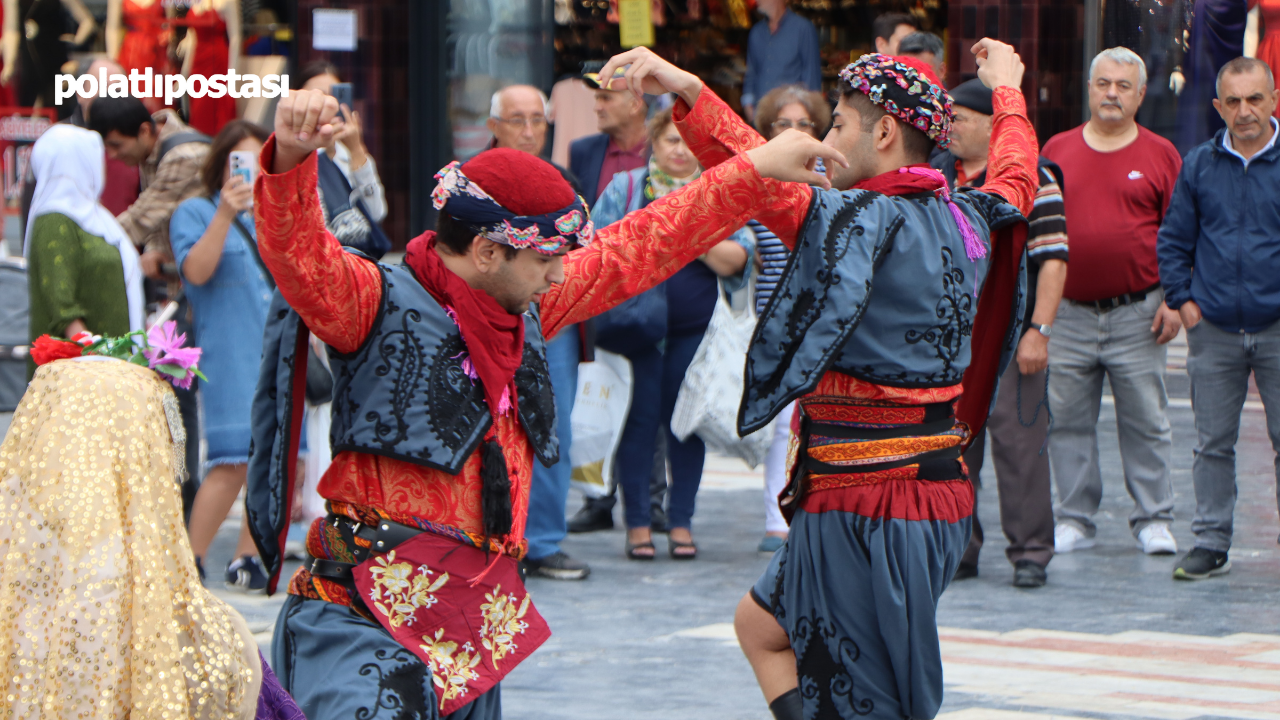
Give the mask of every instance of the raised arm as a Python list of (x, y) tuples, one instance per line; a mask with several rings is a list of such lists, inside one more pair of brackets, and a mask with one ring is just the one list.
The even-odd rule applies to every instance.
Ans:
[(1037, 168), (1039, 148), (1031, 122), (1027, 119), (1025, 100), (1020, 90), (1025, 68), (1019, 56), (1011, 46), (985, 37), (971, 48), (978, 66), (978, 76), (986, 86), (993, 89), (993, 107), (992, 132), (987, 165), (987, 182), (979, 190), (997, 195), (1018, 209), (1025, 217), (1031, 213), (1038, 188)]
[(1019, 89), (1002, 85), (993, 89), (993, 105), (992, 134), (989, 148), (987, 182), (979, 189), (983, 192), (997, 195), (1016, 207), (1026, 216), (1031, 213), (1038, 186), (1036, 172), (1039, 150), (1033, 127), (1027, 117), (1025, 100)]
[(814, 156), (829, 162), (845, 163), (840, 154), (802, 133), (793, 132), (705, 172), (700, 179), (599, 231), (597, 241), (588, 248), (572, 252), (565, 258), (564, 282), (551, 288), (539, 305), (546, 336), (552, 336), (565, 326), (594, 316), (662, 282), (690, 261), (726, 239), (753, 217), (759, 217), (763, 206), (775, 201), (766, 191), (767, 183), (792, 184), (818, 180), (808, 166)]
[(276, 131), (264, 146), (260, 159), (262, 170), (256, 182), (254, 208), (259, 250), (265, 265), (270, 270), (284, 299), (295, 309), (317, 337), (341, 352), (356, 351), (372, 328), (381, 302), (381, 279), (375, 264), (344, 251), (325, 225), (317, 191), (317, 163), (314, 145), (323, 146), (332, 136), (333, 128), (328, 123), (338, 108), (334, 99), (315, 91), (297, 91), (282, 99), (277, 108)]

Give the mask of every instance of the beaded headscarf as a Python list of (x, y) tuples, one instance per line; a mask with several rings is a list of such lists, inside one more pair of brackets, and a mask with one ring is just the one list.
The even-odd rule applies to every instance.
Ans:
[(930, 77), (933, 73), (923, 63), (913, 58), (893, 57), (877, 53), (865, 54), (839, 72), (840, 79), (865, 95), (875, 104), (908, 125), (922, 131), (942, 149), (950, 145), (949, 134), (953, 118), (952, 100), (938, 81)]

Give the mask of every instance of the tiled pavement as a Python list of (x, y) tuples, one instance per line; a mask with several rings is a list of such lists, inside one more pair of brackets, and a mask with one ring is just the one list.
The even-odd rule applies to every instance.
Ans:
[[(1027, 593), (1008, 586), (1011, 570), (1003, 557), (992, 482), (980, 495), (980, 513), (989, 532), (978, 578), (951, 586), (939, 610), (947, 686), (941, 720), (1207, 720), (1280, 718), (1280, 555), (1273, 461), (1256, 397), (1247, 407), (1239, 452), (1240, 496), (1232, 573), (1204, 583), (1176, 583), (1169, 578), (1174, 559), (1146, 557), (1137, 550), (1124, 523), (1131, 506), (1120, 479), (1113, 410), (1105, 403), (1100, 427), (1105, 486), (1097, 549), (1054, 558), (1048, 587)], [(555, 636), (502, 684), (507, 718), (561, 719), (701, 717), (764, 720), (770, 716), (731, 634), (732, 610), (768, 559), (753, 551), (762, 525), (760, 477), (734, 461), (711, 458), (704, 481), (695, 530), (702, 552), (695, 563), (674, 563), (663, 554), (655, 563), (629, 562), (622, 557), (622, 530), (568, 537), (563, 548), (592, 564), (593, 576), (583, 584), (533, 580), (529, 587)], [(1185, 389), (1177, 375), (1185, 351), (1171, 347), (1171, 414), (1175, 436), (1174, 479), (1177, 500), (1175, 534), (1182, 547), (1190, 546), (1189, 518), (1194, 504), (1188, 472), (1194, 437)], [(251, 598), (217, 590), (243, 612), (263, 642), (267, 640), (280, 598)], [(230, 522), (216, 544), (208, 567), (219, 567), (235, 538)]]

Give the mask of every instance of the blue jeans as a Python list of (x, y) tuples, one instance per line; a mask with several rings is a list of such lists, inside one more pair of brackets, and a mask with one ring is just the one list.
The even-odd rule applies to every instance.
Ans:
[(569, 491), (571, 470), (570, 449), (572, 440), (570, 420), (576, 393), (578, 363), (580, 358), (578, 328), (575, 324), (566, 328), (546, 344), (546, 353), (555, 399), (559, 445), (559, 461), (548, 469), (535, 460), (532, 475), (528, 516), (525, 534), (528, 544), (528, 557), (537, 561), (559, 552), (558, 544), (567, 534), (565, 508)]
[[(1198, 442), (1194, 452), (1192, 475), (1196, 499), (1196, 510), (1192, 525), (1197, 547), (1224, 552), (1230, 549), (1233, 532), (1233, 514), (1237, 494), (1235, 456), (1235, 447), (1239, 434), (1242, 407), (1247, 395), (1249, 374), (1252, 370), (1266, 412), (1267, 428), (1273, 448), (1280, 453), (1280, 322), (1256, 333), (1235, 333), (1222, 330), (1205, 319), (1187, 331), (1189, 351), (1187, 362)], [(1280, 458), (1278, 454), (1276, 461), (1276, 477), (1280, 479)]]
[(633, 365), (633, 401), (619, 451), (620, 480), (625, 498), (625, 511), (628, 528), (648, 527), (650, 523), (649, 479), (651, 475), (654, 444), (659, 428), (666, 433), (668, 456), (671, 469), (671, 484), (668, 490), (668, 527), (690, 529), (705, 459), (705, 444), (695, 435), (682, 443), (671, 433), (670, 426), (676, 400), (686, 372), (705, 332), (699, 333), (666, 336), (664, 352), (644, 353), (631, 358)]

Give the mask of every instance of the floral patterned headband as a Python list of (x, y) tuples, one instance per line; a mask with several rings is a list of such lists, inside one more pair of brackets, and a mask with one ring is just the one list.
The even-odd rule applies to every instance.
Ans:
[(566, 247), (585, 247), (595, 240), (595, 230), (585, 202), (579, 195), (572, 204), (556, 212), (535, 216), (516, 215), (505, 208), (463, 174), (460, 162), (454, 161), (434, 175), (438, 182), (432, 194), (433, 205), (436, 210), (447, 209), (450, 215), (469, 226), (479, 235), (495, 242), (519, 249), (532, 248), (543, 254), (554, 255)]
[(941, 148), (946, 149), (950, 145), (949, 135), (953, 118), (952, 99), (944, 90), (915, 68), (887, 55), (872, 53), (861, 56), (857, 61), (846, 66), (839, 74), (840, 79), (867, 96), (874, 103), (903, 122), (923, 132)]
[(36, 366), (57, 360), (92, 355), (116, 358), (154, 370), (177, 387), (189, 390), (195, 377), (207, 380), (196, 366), (203, 351), (199, 348), (182, 347), (186, 340), (186, 334), (177, 334), (175, 320), (152, 326), (147, 332), (138, 330), (121, 337), (103, 337), (84, 332), (79, 333), (69, 341), (44, 335), (36, 339), (31, 348), (31, 357)]

